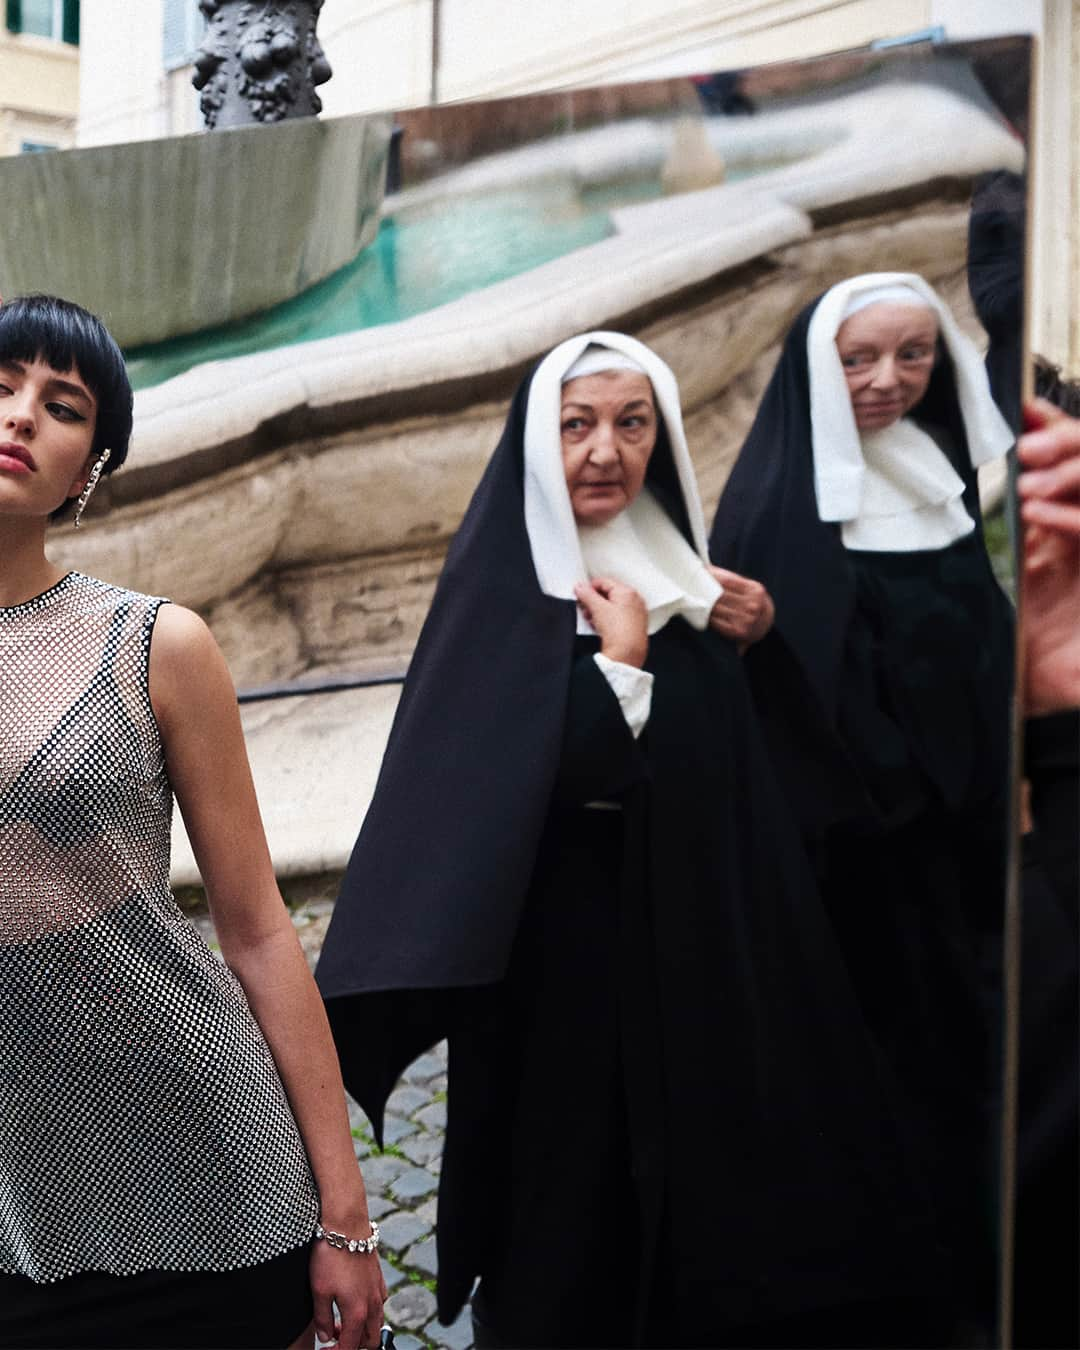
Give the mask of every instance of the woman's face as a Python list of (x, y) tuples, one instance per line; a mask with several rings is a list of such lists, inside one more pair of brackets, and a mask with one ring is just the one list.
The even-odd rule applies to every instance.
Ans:
[(887, 428), (913, 409), (925, 395), (934, 365), (938, 328), (937, 315), (931, 307), (882, 302), (867, 306), (844, 321), (837, 332), (836, 344), (846, 377), (857, 427), (863, 433)]
[(83, 489), (91, 468), (97, 401), (76, 369), (62, 373), (38, 359), (28, 362), (0, 359), (0, 515), (47, 516)]
[(600, 525), (609, 522), (636, 498), (644, 483), (647, 466), (657, 438), (657, 416), (651, 383), (645, 374), (627, 370), (611, 370), (577, 377), (562, 386), (561, 413), (561, 445), (566, 481), (575, 518), (580, 525)]

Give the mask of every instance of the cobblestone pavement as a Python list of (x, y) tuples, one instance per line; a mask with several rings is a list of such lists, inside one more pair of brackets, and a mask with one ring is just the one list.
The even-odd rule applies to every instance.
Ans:
[[(436, 1200), (446, 1114), (446, 1046), (444, 1042), (410, 1065), (388, 1101), (382, 1153), (376, 1149), (368, 1120), (357, 1104), (350, 1101), (350, 1118), (355, 1145), (367, 1188), (371, 1216), (378, 1220), (382, 1234), (380, 1255), (389, 1295), (385, 1310), (386, 1321), (394, 1328), (397, 1350), (444, 1347), (448, 1350), (471, 1350), (473, 1326), (467, 1309), (449, 1328), (436, 1321), (434, 1288), (437, 1269), (434, 1235)], [(329, 920), (338, 880), (336, 876), (282, 884), (308, 962), (314, 967)], [(191, 916), (216, 951), (212, 926), (204, 908), (198, 905)]]

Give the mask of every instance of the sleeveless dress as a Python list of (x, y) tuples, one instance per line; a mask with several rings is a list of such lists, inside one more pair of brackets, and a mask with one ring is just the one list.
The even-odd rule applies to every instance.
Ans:
[[(180, 911), (168, 885), (172, 795), (149, 695), (148, 667), (151, 635), (161, 601), (72, 572), (40, 597), (0, 611), (0, 1344), (23, 1344), (19, 1307), (39, 1318), (89, 1280), (96, 1298), (122, 1276), (123, 1303), (103, 1311), (103, 1343), (163, 1344), (132, 1323), (127, 1292), (152, 1279), (173, 1323), (184, 1318), (174, 1300), (186, 1281), (150, 1272), (237, 1272), (290, 1254), (298, 1272), (317, 1217), (319, 1196), (273, 1060), (238, 982)], [(180, 1324), (178, 1344), (195, 1344)], [(85, 1323), (78, 1344), (93, 1344)], [(45, 1326), (43, 1344), (59, 1343)], [(272, 1337), (286, 1344), (287, 1325)]]

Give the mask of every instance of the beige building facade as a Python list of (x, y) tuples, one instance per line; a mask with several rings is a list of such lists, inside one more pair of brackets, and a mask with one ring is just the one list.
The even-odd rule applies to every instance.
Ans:
[(0, 155), (70, 147), (75, 143), (80, 94), (78, 30), (78, 5), (51, 0), (30, 0), (26, 3), (7, 4), (3, 10), (3, 25), (0, 29)]

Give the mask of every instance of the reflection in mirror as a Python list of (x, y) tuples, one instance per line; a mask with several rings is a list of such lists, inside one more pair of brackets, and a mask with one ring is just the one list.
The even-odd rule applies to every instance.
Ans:
[[(959, 48), (851, 55), (694, 81), (676, 80), (409, 111), (368, 122), (365, 143), (398, 163), (372, 239), (338, 271), (263, 312), (155, 345), (128, 343), (138, 394), (139, 454), (63, 554), (81, 567), (195, 604), (207, 616), (245, 687), (396, 676), (408, 663), (447, 548), (503, 428), (510, 394), (534, 360), (574, 333), (599, 328), (632, 332), (673, 368), (706, 520), (711, 519), (735, 463), (755, 487), (745, 449), (773, 378), (799, 377), (799, 358), (785, 356), (801, 312), (836, 284), (872, 272), (912, 273), (932, 287), (946, 314), (981, 347), (995, 326), (972, 278), (981, 325), (967, 287), (971, 194), (993, 174), (1023, 175), (1028, 42), (999, 40)], [(863, 1020), (879, 1044), (911, 1154), (924, 1157), (957, 1277), (948, 1315), (971, 1341), (986, 1335), (993, 1316), (995, 1027), (1001, 1004), (994, 927), (1000, 908), (1004, 825), (982, 850), (971, 842), (992, 829), (971, 798), (1001, 799), (1005, 776), (985, 763), (1002, 752), (1005, 723), (999, 659), (1006, 626), (999, 594), (987, 585), (981, 539), (970, 531), (971, 569), (953, 575), (950, 549), (931, 550), (942, 581), (882, 573), (861, 551), (817, 548), (809, 478), (801, 526), (781, 539), (803, 546), (807, 586), (819, 567), (837, 571), (793, 617), (777, 581), (777, 636), (802, 621), (807, 680), (825, 649), (810, 620), (821, 613), (837, 663), (853, 662), (855, 696), (818, 686), (839, 744), (878, 815), (847, 820), (842, 849), (818, 840), (812, 857)], [(279, 872), (301, 876), (341, 871), (372, 792), (397, 693), (391, 685), (252, 705), (245, 715)], [(940, 416), (920, 426), (918, 405), (906, 411), (963, 484), (957, 509), (980, 519), (951, 348), (944, 348)], [(998, 460), (981, 469), (981, 538), (1006, 585), (1011, 569)], [(809, 444), (807, 426), (786, 403), (772, 449)], [(326, 194), (361, 216), (355, 178)], [(178, 878), (194, 879), (186, 843), (178, 838)], [(881, 635), (882, 614), (903, 611), (904, 624)], [(922, 640), (935, 645), (935, 659), (910, 659)], [(1010, 419), (1016, 407), (995, 376), (995, 390)], [(955, 809), (947, 819), (924, 808), (929, 799)], [(990, 626), (964, 641), (978, 611)], [(956, 1109), (943, 1124), (939, 1086)], [(860, 627), (841, 622), (844, 605), (859, 613)], [(739, 1165), (710, 1152), (709, 1169)], [(968, 700), (978, 664), (988, 675)], [(957, 660), (940, 661), (939, 635)]]

